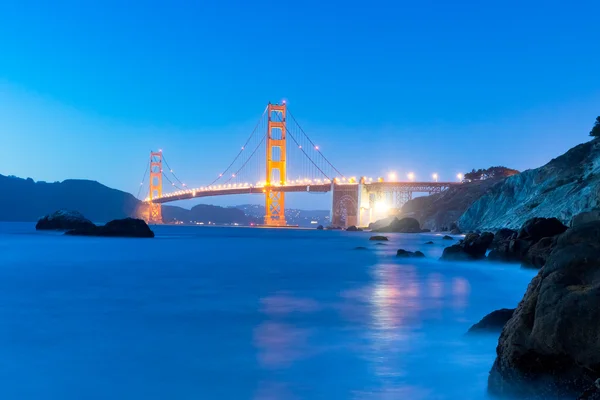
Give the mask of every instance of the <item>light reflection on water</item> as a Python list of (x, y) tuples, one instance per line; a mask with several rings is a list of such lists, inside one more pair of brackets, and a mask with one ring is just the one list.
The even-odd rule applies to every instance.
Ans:
[[(146, 400), (171, 399), (485, 399), (485, 384), (498, 337), (464, 338), (468, 327), (492, 309), (515, 306), (534, 272), (503, 266), (443, 263), (436, 261), (446, 243), (432, 235), (391, 235), (387, 246), (376, 246), (368, 241), (369, 233), (328, 232), (257, 229), (158, 227), (155, 241), (72, 238), (34, 234), (29, 226), (19, 226), (19, 234), (12, 234), (14, 227), (0, 224), (0, 245), (5, 253), (0, 260), (0, 316), (5, 326), (0, 331), (0, 399), (142, 399)], [(396, 260), (395, 250), (399, 248), (425, 251), (426, 260)], [(369, 246), (369, 251), (353, 251), (355, 246)], [(437, 241), (434, 246), (422, 247), (427, 240)]]

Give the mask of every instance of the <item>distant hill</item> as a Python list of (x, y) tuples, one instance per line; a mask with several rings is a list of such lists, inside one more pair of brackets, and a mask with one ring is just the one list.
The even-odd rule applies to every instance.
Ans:
[[(14, 221), (23, 222), (36, 221), (42, 216), (60, 209), (77, 210), (94, 222), (102, 223), (115, 219), (129, 217), (140, 217), (139, 212), (144, 209), (142, 203), (129, 193), (110, 188), (95, 181), (85, 180), (66, 180), (62, 182), (49, 183), (40, 181), (36, 182), (30, 178), (24, 179), (12, 176), (0, 175), (0, 221)], [(248, 224), (252, 219), (244, 215), (243, 211), (233, 208), (227, 208), (205, 205), (198, 205), (189, 210), (174, 206), (163, 206), (163, 218), (165, 222), (181, 221), (185, 223), (196, 222), (223, 224)]]

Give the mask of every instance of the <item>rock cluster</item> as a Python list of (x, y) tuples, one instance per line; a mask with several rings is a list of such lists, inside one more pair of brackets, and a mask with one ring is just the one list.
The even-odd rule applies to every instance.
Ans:
[(405, 258), (423, 258), (426, 256), (420, 251), (411, 252), (403, 249), (398, 249), (397, 252), (396, 256), (398, 257)]
[(508, 229), (501, 229), (496, 235), (492, 244), (489, 256), (490, 260), (510, 262), (519, 262), (526, 266), (540, 268), (545, 264), (547, 258), (555, 244), (555, 240), (556, 236), (566, 231), (567, 227), (562, 222), (555, 218), (533, 218), (525, 222), (519, 231), (515, 231)]

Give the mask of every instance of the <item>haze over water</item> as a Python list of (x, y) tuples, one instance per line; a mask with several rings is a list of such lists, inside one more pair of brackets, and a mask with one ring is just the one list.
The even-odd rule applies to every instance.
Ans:
[[(494, 309), (515, 307), (535, 272), (486, 262), (463, 264), (436, 261), (448, 242), (433, 234), (390, 234), (390, 242), (381, 246), (369, 241), (367, 232), (164, 226), (153, 227), (158, 237), (152, 240), (67, 237), (54, 233), (36, 233), (32, 224), (1, 224), (0, 237), (0, 398), (5, 399), (401, 399), (483, 399), (498, 335), (464, 337), (468, 328)], [(426, 260), (402, 260), (395, 257), (397, 248), (425, 251)], [(353, 250), (357, 246), (366, 246), (368, 250)], [(422, 244), (433, 239), (433, 247)]]

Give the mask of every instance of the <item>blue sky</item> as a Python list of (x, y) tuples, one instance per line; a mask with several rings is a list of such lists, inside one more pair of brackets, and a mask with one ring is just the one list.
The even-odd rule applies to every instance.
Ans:
[[(272, 2), (235, 1), (103, 2), (8, 0), (0, 3), (0, 134), (4, 152), (0, 160), (0, 173), (51, 181), (73, 178), (94, 179), (113, 187), (136, 193), (150, 149), (162, 148), (182, 179), (192, 185), (206, 184), (228, 164), (248, 135), (267, 103), (287, 99), (290, 109), (327, 156), (347, 175), (382, 175), (396, 170), (401, 176), (410, 170), (424, 178), (437, 171), (442, 178), (452, 179), (457, 172), (500, 164), (519, 169), (537, 167), (586, 139), (595, 117), (600, 114), (600, 33), (595, 16), (600, 15), (600, 3), (596, 1), (405, 1), (302, 1)], [(325, 197), (293, 196), (289, 205), (308, 208), (326, 205)], [(234, 197), (209, 200), (213, 203), (227, 205), (248, 201)]]

